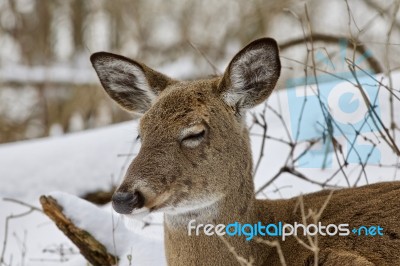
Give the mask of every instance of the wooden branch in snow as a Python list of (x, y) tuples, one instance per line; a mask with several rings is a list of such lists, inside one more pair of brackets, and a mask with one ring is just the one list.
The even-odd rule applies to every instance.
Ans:
[(77, 227), (63, 212), (63, 208), (59, 205), (55, 199), (49, 196), (41, 196), (40, 201), (44, 212), (57, 226), (79, 249), (81, 254), (94, 266), (107, 266), (116, 265), (117, 261), (116, 257), (108, 252), (104, 245), (97, 240), (89, 233)]

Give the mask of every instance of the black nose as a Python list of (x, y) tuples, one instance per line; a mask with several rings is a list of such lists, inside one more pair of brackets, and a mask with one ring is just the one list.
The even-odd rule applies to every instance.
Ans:
[(143, 207), (144, 203), (144, 199), (140, 192), (136, 191), (134, 192), (115, 192), (112, 197), (112, 204), (115, 211), (121, 214), (130, 214), (135, 208), (139, 208)]

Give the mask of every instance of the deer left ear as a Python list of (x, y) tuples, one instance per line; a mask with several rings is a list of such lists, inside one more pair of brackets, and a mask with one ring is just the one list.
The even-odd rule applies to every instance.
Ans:
[(217, 90), (222, 95), (223, 99), (228, 105), (242, 109), (247, 109), (253, 107), (267, 99), (273, 90), (280, 75), (281, 66), (279, 56), (279, 51), (278, 46), (275, 40), (270, 38), (263, 38), (252, 42), (240, 51), (231, 61), (222, 78)]
[(109, 96), (122, 107), (129, 111), (139, 114), (143, 114), (151, 107), (154, 100), (167, 86), (174, 83), (175, 81), (164, 75), (155, 71), (143, 64), (122, 56), (110, 53), (103, 52), (93, 53), (90, 59), (103, 87)]

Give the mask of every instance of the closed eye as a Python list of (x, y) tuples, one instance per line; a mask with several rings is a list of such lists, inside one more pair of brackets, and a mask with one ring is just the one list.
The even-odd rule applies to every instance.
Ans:
[(191, 134), (183, 138), (182, 141), (191, 140), (196, 140), (204, 138), (205, 134), (205, 130), (202, 130), (201, 132), (193, 134)]
[(202, 126), (197, 125), (191, 128), (185, 129), (182, 131), (181, 138), (181, 144), (189, 148), (194, 148), (198, 146), (204, 139), (206, 134), (206, 129)]

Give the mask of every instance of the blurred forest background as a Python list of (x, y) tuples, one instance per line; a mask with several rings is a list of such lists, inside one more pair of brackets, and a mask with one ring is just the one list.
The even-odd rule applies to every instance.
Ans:
[(306, 67), (311, 61), (310, 53), (314, 53), (318, 59), (315, 63), (318, 68), (333, 73), (345, 71), (347, 67), (343, 57), (357, 59), (366, 68), (376, 73), (381, 72), (387, 73), (400, 68), (400, 29), (399, 0), (312, 0), (308, 1), (286, 0), (273, 1), (251, 0), (206, 0), (202, 1), (124, 0), (0, 0), (0, 143), (57, 135), (97, 127), (130, 119), (130, 115), (121, 110), (105, 96), (90, 64), (89, 57), (91, 53), (102, 50), (121, 54), (143, 62), (152, 67), (173, 77), (183, 79), (193, 79), (203, 76), (222, 73), (230, 59), (242, 46), (259, 37), (269, 36), (277, 39), (282, 51), (283, 76), (278, 87), (282, 89), (289, 78), (304, 76)]

